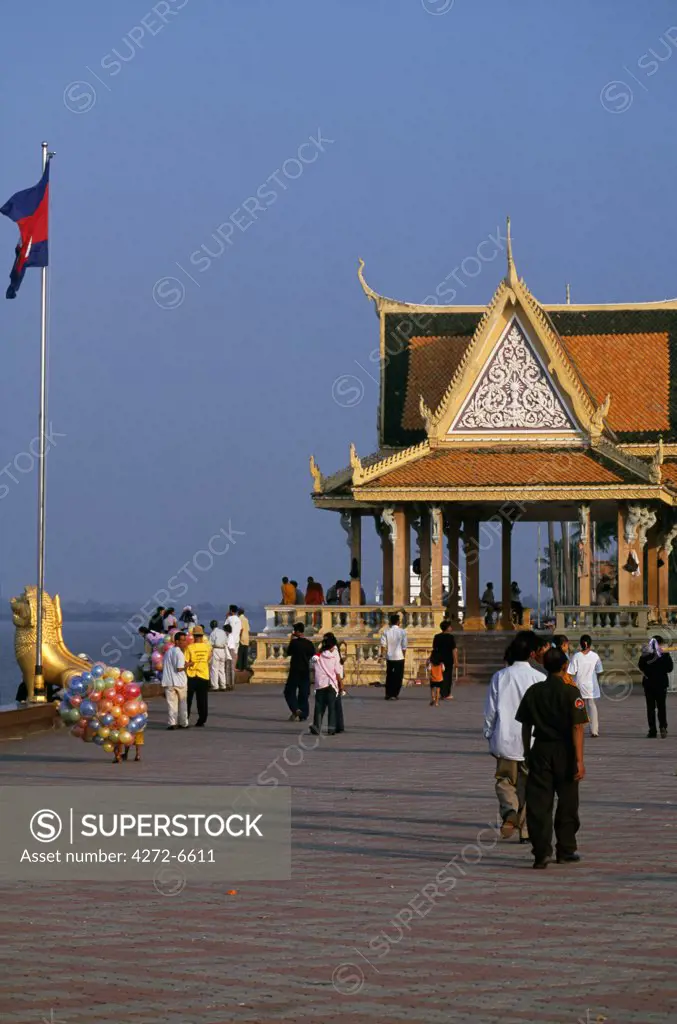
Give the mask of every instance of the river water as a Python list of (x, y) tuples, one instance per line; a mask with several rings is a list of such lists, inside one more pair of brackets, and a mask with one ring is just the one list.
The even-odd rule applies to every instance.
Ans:
[[(124, 620), (104, 621), (73, 621), (64, 623), (63, 633), (67, 647), (75, 654), (86, 653), (93, 661), (100, 660), (134, 671), (143, 646), (140, 638)], [(0, 704), (6, 704), (14, 700), (22, 676), (14, 656), (14, 627), (11, 621), (0, 621)], [(263, 618), (253, 613), (250, 617), (252, 632), (263, 626)]]

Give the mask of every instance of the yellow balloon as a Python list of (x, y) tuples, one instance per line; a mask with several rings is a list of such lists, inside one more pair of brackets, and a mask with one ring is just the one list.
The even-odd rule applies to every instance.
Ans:
[(103, 726), (98, 729), (98, 736), (104, 739), (108, 739), (111, 731), (109, 727)]
[(119, 741), (119, 730), (112, 728), (110, 731), (108, 739), (115, 744)]
[(126, 729), (122, 729), (119, 733), (119, 741), (126, 746), (131, 745), (133, 741), (133, 735)]
[(107, 753), (110, 753), (114, 751), (114, 743), (108, 740), (102, 745), (102, 749)]
[(120, 677), (121, 671), (118, 667), (108, 666), (104, 674), (104, 678), (112, 678), (114, 681)]
[(134, 675), (130, 670), (126, 670), (121, 673), (120, 677), (123, 683), (130, 683), (134, 681)]

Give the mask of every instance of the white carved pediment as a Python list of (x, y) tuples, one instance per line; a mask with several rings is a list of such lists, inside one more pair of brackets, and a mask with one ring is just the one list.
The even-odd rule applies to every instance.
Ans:
[(507, 432), (511, 433), (534, 432), (568, 433), (576, 431), (577, 427), (539, 356), (529, 340), (518, 319), (514, 317), (508, 324), (451, 427), (448, 433)]

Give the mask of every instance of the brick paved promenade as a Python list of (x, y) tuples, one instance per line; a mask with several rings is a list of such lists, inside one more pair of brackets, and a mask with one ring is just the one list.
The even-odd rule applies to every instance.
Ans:
[[(127, 781), (166, 786), (174, 782), (242, 784), (254, 782), (263, 771), (293, 786), (294, 865), (292, 882), (193, 886), (171, 899), (142, 884), (84, 884), (76, 888), (21, 883), (0, 892), (3, 969), (0, 973), (0, 1020), (10, 1024), (119, 1022), (185, 1024), (290, 1021), (436, 1024), (516, 1022), (676, 1022), (677, 1013), (677, 707), (672, 699), (674, 738), (646, 740), (643, 701), (637, 694), (620, 703), (600, 702), (601, 738), (586, 744), (588, 778), (582, 792), (581, 865), (533, 872), (529, 848), (496, 840), (488, 823), (496, 821), (491, 762), (480, 734), (483, 687), (459, 688), (455, 702), (430, 709), (425, 689), (405, 689), (400, 702), (383, 702), (383, 690), (355, 690), (346, 702), (347, 731), (300, 757), (300, 726), (287, 723), (282, 698), (271, 687), (253, 687), (212, 697), (208, 729), (170, 734), (162, 730), (163, 705), (155, 700), (143, 764), (111, 765), (105, 755), (63, 733), (1, 746), (1, 782), (20, 784)], [(454, 890), (435, 900), (434, 877), (454, 857), (458, 866)]]

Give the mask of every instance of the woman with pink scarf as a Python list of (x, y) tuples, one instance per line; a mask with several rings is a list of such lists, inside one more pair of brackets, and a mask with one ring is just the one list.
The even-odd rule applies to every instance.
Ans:
[(314, 684), (315, 702), (313, 723), (309, 731), (315, 735), (320, 735), (325, 711), (328, 713), (327, 734), (332, 736), (337, 732), (336, 711), (336, 703), (339, 698), (344, 671), (336, 639), (333, 633), (326, 633), (323, 638), (320, 652), (311, 658), (311, 665), (314, 671)]
[(669, 685), (669, 674), (673, 669), (673, 661), (670, 654), (662, 650), (663, 638), (655, 635), (643, 649), (638, 666), (643, 675), (643, 686), (645, 695), (649, 730), (646, 738), (656, 738), (658, 734), (656, 727), (656, 711), (658, 715), (658, 722), (661, 738), (667, 738), (668, 730), (666, 707), (666, 698)]

